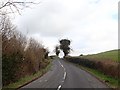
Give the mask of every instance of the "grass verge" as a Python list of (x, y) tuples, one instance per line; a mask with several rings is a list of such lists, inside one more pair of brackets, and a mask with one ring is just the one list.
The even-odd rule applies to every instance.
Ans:
[(40, 77), (47, 72), (50, 68), (52, 64), (51, 61), (50, 63), (46, 68), (42, 69), (38, 72), (34, 74), (29, 76), (25, 76), (25, 77), (20, 79), (19, 81), (18, 79), (18, 82), (13, 83), (3, 87), (2, 90), (6, 89), (7, 88), (15, 88), (16, 89), (21, 87), (35, 80)]
[(104, 73), (101, 72), (97, 70), (86, 67), (80, 65), (76, 65), (79, 67), (93, 75), (101, 81), (106, 83), (110, 88), (118, 88), (119, 84), (118, 81), (120, 81), (120, 80), (114, 78), (104, 74)]

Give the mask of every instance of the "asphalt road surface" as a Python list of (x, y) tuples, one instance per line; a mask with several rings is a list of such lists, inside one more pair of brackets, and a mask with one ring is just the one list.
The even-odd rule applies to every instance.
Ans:
[(107, 89), (108, 87), (93, 76), (85, 71), (79, 68), (73, 64), (61, 59), (57, 59), (52, 62), (52, 66), (50, 70), (44, 75), (42, 77), (23, 87), (20, 89), (31, 88), (56, 88), (58, 90), (62, 88), (105, 88)]

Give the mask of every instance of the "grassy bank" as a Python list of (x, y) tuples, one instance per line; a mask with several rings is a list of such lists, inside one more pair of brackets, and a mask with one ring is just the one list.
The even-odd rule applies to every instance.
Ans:
[(82, 57), (85, 58), (96, 60), (107, 61), (105, 60), (110, 61), (118, 62), (119, 61), (120, 63), (120, 59), (118, 57), (120, 54), (120, 53), (117, 52), (120, 52), (120, 50), (112, 50), (110, 51), (102, 52), (97, 54), (87, 55), (86, 55)]
[[(107, 75), (106, 75), (103, 73), (97, 70), (85, 67), (79, 65), (79, 67), (88, 72), (95, 76), (100, 80), (105, 83), (110, 87), (113, 88), (117, 88), (120, 84), (118, 83), (118, 79), (116, 79)], [(78, 65), (77, 64), (77, 66), (78, 66)], [(120, 79), (119, 80), (120, 82)]]
[(26, 77), (20, 79), (16, 82), (3, 87), (3, 89), (2, 90), (6, 89), (7, 88), (18, 88), (24, 85), (25, 85), (30, 82), (34, 80), (35, 80), (40, 77), (48, 71), (51, 67), (52, 63), (48, 64), (50, 65), (46, 65), (48, 66), (46, 67), (43, 69), (42, 69), (36, 73), (32, 75), (28, 76), (24, 76)]

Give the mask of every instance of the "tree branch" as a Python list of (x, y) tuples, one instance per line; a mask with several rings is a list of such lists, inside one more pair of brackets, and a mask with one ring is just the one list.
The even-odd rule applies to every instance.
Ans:
[(0, 11), (1, 10), (8, 6), (13, 13), (14, 13), (14, 12), (12, 8), (13, 6), (16, 10), (20, 15), (20, 8), (19, 10), (18, 5), (21, 6), (28, 7), (27, 3), (28, 4), (38, 4), (42, 2), (34, 3), (36, 2), (23, 2), (11, 1), (10, 0), (8, 1), (0, 7)]

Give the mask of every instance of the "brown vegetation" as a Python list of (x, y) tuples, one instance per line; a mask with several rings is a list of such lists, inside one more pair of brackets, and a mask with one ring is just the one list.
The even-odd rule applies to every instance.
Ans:
[(94, 69), (98, 70), (102, 72), (106, 75), (108, 75), (115, 78), (119, 78), (120, 76), (118, 73), (119, 73), (118, 64), (120, 63), (109, 61), (105, 60), (107, 61), (101, 61), (103, 60), (99, 61), (101, 60), (95, 60), (83, 58), (77, 57), (66, 57), (65, 59), (68, 61), (78, 64), (88, 67)]
[(45, 47), (33, 39), (32, 38), (28, 40), (27, 39), (26, 37), (19, 32), (18, 32), (14, 26), (10, 21), (8, 17), (4, 15), (2, 15), (2, 17), (0, 19), (0, 36), (2, 36), (2, 75), (3, 85), (6, 85), (12, 82), (14, 82), (21, 78), (22, 77), (33, 74), (37, 72), (42, 68), (44, 68), (48, 65), (49, 61), (45, 59), (45, 57), (47, 50), (44, 48)]

